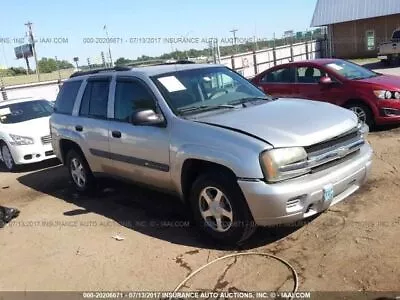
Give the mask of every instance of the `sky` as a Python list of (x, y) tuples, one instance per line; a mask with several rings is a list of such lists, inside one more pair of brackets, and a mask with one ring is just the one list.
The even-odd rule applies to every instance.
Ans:
[[(101, 51), (108, 54), (105, 25), (110, 39), (111, 54), (114, 61), (121, 56), (132, 59), (142, 55), (157, 56), (172, 50), (202, 49), (207, 47), (205, 40), (209, 38), (218, 38), (221, 46), (230, 44), (232, 37), (231, 29), (237, 29), (236, 36), (241, 39), (270, 39), (275, 35), (280, 38), (285, 30), (303, 31), (308, 30), (317, 0), (254, 0), (250, 1), (238, 0), (148, 0), (144, 1), (134, 0), (116, 0), (112, 1), (96, 0), (69, 0), (65, 1), (49, 0), (28, 1), (24, 0), (1, 0), (0, 37), (0, 67), (25, 66), (25, 61), (15, 59), (14, 48), (26, 40), (27, 27), (23, 25), (29, 21), (33, 23), (33, 29), (38, 57), (55, 57), (73, 62), (73, 57), (79, 57), (79, 61), (86, 65), (88, 56), (92, 63), (100, 58)], [(33, 58), (30, 58), (31, 66), (35, 67)], [(177, 40), (186, 38), (186, 42)]]

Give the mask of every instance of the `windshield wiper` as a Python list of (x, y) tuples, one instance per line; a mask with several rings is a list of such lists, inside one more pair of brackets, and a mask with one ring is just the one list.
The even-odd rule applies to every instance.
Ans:
[(225, 108), (229, 109), (233, 109), (237, 108), (233, 105), (202, 105), (200, 106), (194, 106), (181, 109), (178, 109), (179, 113), (183, 113), (182, 114), (190, 112), (201, 111), (205, 111), (217, 109), (225, 109)]
[(238, 105), (243, 104), (247, 102), (257, 101), (264, 100), (274, 100), (278, 98), (272, 97), (273, 98), (265, 97), (245, 97), (247, 98), (243, 98), (236, 100), (228, 102), (228, 104), (233, 105)]

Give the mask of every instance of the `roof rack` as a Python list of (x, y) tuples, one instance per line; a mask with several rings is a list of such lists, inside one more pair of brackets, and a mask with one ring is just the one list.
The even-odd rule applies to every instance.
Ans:
[(176, 60), (178, 61), (168, 62), (161, 63), (161, 65), (165, 65), (178, 64), (195, 64), (195, 62), (188, 60)]
[(90, 70), (86, 71), (81, 71), (75, 72), (69, 77), (71, 78), (79, 76), (94, 74), (102, 72), (113, 71), (128, 71), (132, 69), (131, 67), (121, 66), (116, 66), (112, 68), (103, 68)]
[(142, 67), (153, 66), (166, 65), (185, 64), (195, 64), (195, 62), (188, 60), (164, 61), (160, 60), (152, 60), (148, 61), (138, 62), (128, 64), (125, 66), (136, 67)]

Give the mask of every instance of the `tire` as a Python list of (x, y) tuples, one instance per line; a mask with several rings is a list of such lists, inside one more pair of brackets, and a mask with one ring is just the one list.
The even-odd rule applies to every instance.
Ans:
[[(224, 244), (235, 245), (242, 243), (254, 233), (256, 227), (246, 201), (238, 185), (234, 178), (225, 172), (216, 171), (212, 173), (207, 173), (199, 176), (193, 183), (189, 198), (194, 220), (201, 232), (209, 237)], [(217, 198), (221, 201), (216, 202)], [(210, 204), (211, 203), (220, 203), (218, 204)], [(217, 218), (220, 220), (218, 223)], [(202, 216), (209, 215), (206, 217)]]
[(81, 193), (89, 193), (94, 191), (95, 185), (95, 179), (89, 166), (84, 156), (79, 152), (73, 149), (67, 153), (66, 162), (71, 180), (73, 183), (76, 190)]
[(374, 119), (373, 114), (370, 108), (366, 105), (361, 103), (354, 102), (346, 105), (345, 106), (346, 108), (351, 110), (359, 117), (360, 121), (365, 123), (371, 128), (373, 128), (374, 124)]
[(392, 55), (388, 55), (387, 58), (387, 66), (389, 66), (393, 64), (393, 59)]
[(3, 142), (1, 145), (1, 153), (3, 160), (3, 162), (8, 171), (12, 172), (16, 170), (17, 166), (12, 156), (12, 154), (7, 145)]

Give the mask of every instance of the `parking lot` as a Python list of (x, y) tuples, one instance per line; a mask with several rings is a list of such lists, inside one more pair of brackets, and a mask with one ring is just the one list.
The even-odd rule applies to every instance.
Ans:
[[(241, 251), (253, 251), (274, 254), (289, 261), (299, 274), (300, 290), (323, 291), (395, 290), (399, 288), (400, 276), (400, 261), (398, 256), (400, 229), (399, 202), (400, 186), (400, 127), (378, 128), (368, 138), (374, 150), (374, 162), (371, 176), (367, 184), (354, 195), (322, 214), (302, 224), (259, 229), (249, 242), (239, 248), (225, 248), (202, 240), (190, 222), (184, 206), (172, 197), (124, 183), (107, 180), (101, 180), (101, 189), (92, 197), (82, 197), (74, 191), (66, 170), (55, 161), (29, 166), (16, 173), (9, 173), (0, 168), (0, 205), (21, 209), (21, 215), (0, 231), (0, 256), (2, 260), (0, 279), (1, 290), (62, 290), (172, 290), (194, 270), (220, 256)], [(187, 290), (290, 290), (293, 285), (291, 273), (286, 267), (273, 260), (261, 257), (244, 257), (218, 262), (197, 275), (183, 287)], [(389, 68), (381, 71), (400, 75), (400, 68)], [(122, 239), (117, 241), (115, 234)]]

